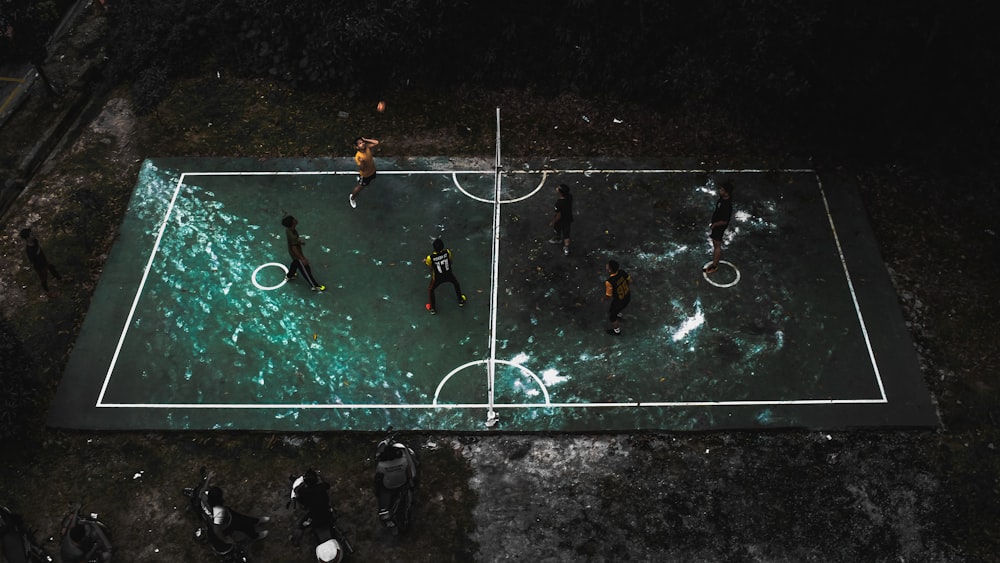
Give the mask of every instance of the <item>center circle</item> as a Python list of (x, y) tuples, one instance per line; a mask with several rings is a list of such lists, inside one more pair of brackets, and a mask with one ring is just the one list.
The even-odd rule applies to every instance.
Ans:
[(253, 272), (251, 280), (254, 286), (261, 290), (267, 291), (274, 290), (281, 287), (287, 283), (287, 279), (283, 278), (279, 284), (272, 286), (262, 286), (256, 279), (259, 272), (264, 268), (270, 266), (274, 266), (280, 268), (286, 276), (288, 272), (287, 268), (284, 264), (271, 262), (273, 263), (266, 263), (259, 266)]

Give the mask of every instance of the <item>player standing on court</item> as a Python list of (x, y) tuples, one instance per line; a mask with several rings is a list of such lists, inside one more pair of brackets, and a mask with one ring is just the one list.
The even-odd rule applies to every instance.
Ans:
[(358, 137), (355, 142), (356, 149), (356, 153), (354, 158), (359, 172), (358, 183), (351, 193), (349, 199), (352, 209), (357, 207), (356, 197), (376, 176), (376, 169), (372, 149), (380, 144), (377, 139), (371, 139), (363, 137)]
[(630, 289), (631, 279), (628, 273), (620, 269), (619, 263), (614, 260), (609, 260), (606, 267), (609, 276), (605, 282), (605, 291), (602, 301), (611, 300), (608, 314), (611, 327), (606, 332), (610, 335), (617, 336), (621, 334), (619, 323), (622, 316), (622, 312), (630, 302), (631, 296)]
[(555, 204), (555, 213), (549, 224), (554, 230), (554, 238), (549, 241), (550, 243), (563, 245), (563, 251), (564, 255), (568, 256), (570, 252), (570, 244), (571, 224), (573, 220), (572, 201), (573, 201), (569, 186), (565, 184), (560, 184), (555, 189), (558, 198)]
[(459, 282), (452, 272), (453, 259), (451, 251), (445, 247), (442, 239), (436, 239), (433, 243), (434, 252), (426, 257), (424, 262), (431, 269), (431, 280), (428, 290), (428, 298), (427, 309), (432, 314), (436, 314), (435, 289), (444, 282), (453, 283), (459, 307), (465, 306), (466, 296), (462, 294)]
[(298, 270), (302, 270), (304, 277), (310, 283), (312, 291), (325, 291), (325, 286), (316, 281), (312, 273), (308, 259), (304, 255), (302, 247), (305, 243), (301, 238), (296, 229), (298, 222), (293, 216), (287, 215), (282, 219), (282, 224), (286, 229), (286, 236), (289, 250), (292, 260), (286, 276), (286, 280), (290, 281), (296, 278)]
[(721, 254), (721, 248), (724, 234), (729, 224), (732, 214), (732, 203), (731, 199), (732, 187), (731, 183), (725, 182), (719, 185), (718, 190), (719, 198), (712, 216), (710, 225), (711, 231), (710, 237), (713, 245), (713, 259), (711, 264), (705, 267), (703, 271), (707, 274), (713, 273), (717, 270)]

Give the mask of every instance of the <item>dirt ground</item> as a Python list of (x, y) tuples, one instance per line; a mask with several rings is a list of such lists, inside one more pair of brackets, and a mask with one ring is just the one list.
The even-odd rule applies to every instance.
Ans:
[[(955, 148), (951, 139), (928, 139), (925, 152), (882, 157), (811, 146), (777, 132), (747, 128), (724, 111), (685, 107), (666, 115), (646, 108), (564, 96), (553, 99), (522, 91), (486, 92), (461, 89), (448, 98), (401, 91), (382, 115), (366, 100), (345, 99), (332, 92), (300, 92), (266, 81), (230, 78), (207, 69), (180, 83), (155, 114), (135, 116), (125, 87), (101, 88), (82, 78), (89, 63), (100, 60), (101, 15), (89, 11), (53, 50), (49, 72), (67, 87), (62, 98), (47, 97), (37, 85), (0, 132), (0, 151), (8, 177), (41, 137), (81, 99), (85, 101), (24, 190), (4, 215), (0, 243), (0, 361), (5, 380), (4, 424), (19, 431), (1, 445), (2, 502), (22, 513), (43, 539), (54, 536), (64, 509), (76, 500), (103, 514), (119, 547), (114, 561), (211, 561), (208, 546), (192, 540), (195, 518), (186, 512), (180, 490), (208, 465), (236, 509), (273, 515), (272, 536), (251, 546), (258, 561), (310, 561), (309, 553), (286, 542), (295, 520), (285, 505), (289, 474), (316, 466), (333, 484), (342, 524), (357, 548), (354, 561), (814, 561), (975, 562), (1000, 560), (1000, 472), (995, 332), (999, 301), (993, 162), (942, 161), (943, 150), (975, 161), (983, 147)], [(412, 534), (390, 541), (375, 526), (369, 457), (376, 436), (219, 433), (66, 433), (44, 428), (44, 416), (128, 200), (139, 162), (146, 156), (344, 156), (359, 132), (384, 139), (383, 155), (492, 155), (492, 107), (505, 107), (506, 155), (687, 156), (704, 162), (765, 167), (810, 157), (821, 172), (857, 179), (943, 424), (937, 429), (553, 436), (479, 436), (408, 434), (407, 440), (421, 451), (425, 469)], [(45, 295), (25, 260), (16, 231), (33, 225), (63, 278)]]

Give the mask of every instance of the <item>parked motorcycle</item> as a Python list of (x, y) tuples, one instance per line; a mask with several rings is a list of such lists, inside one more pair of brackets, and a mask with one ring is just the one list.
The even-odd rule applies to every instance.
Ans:
[(34, 531), (26, 527), (21, 516), (11, 511), (8, 507), (0, 505), (0, 551), (8, 563), (32, 563), (51, 562), (55, 560), (36, 542)]
[(182, 492), (189, 499), (188, 510), (194, 512), (199, 520), (199, 525), (194, 534), (195, 540), (199, 542), (208, 542), (218, 559), (222, 563), (250, 563), (250, 556), (239, 543), (227, 541), (216, 534), (212, 529), (212, 514), (204, 502), (207, 492), (210, 475), (203, 466), (200, 471), (201, 475), (198, 485), (192, 487), (185, 487)]
[(377, 444), (375, 452), (376, 467), (374, 489), (378, 505), (378, 517), (383, 526), (394, 535), (405, 532), (411, 524), (411, 513), (414, 501), (414, 493), (419, 480), (419, 458), (413, 450), (396, 438), (396, 434), (390, 427), (385, 437)]
[(308, 535), (315, 539), (315, 554), (319, 563), (341, 562), (348, 554), (353, 553), (353, 548), (346, 536), (336, 524), (338, 513), (332, 506), (329, 494), (330, 486), (316, 471), (310, 469), (299, 476), (290, 475), (289, 479), (292, 483), (288, 507), (294, 505), (305, 510), (293, 535), (294, 545), (299, 545), (303, 536)]
[(78, 504), (63, 518), (61, 526), (60, 554), (62, 563), (107, 563), (111, 561), (113, 552), (110, 529), (100, 521), (97, 513), (81, 513), (82, 505)]

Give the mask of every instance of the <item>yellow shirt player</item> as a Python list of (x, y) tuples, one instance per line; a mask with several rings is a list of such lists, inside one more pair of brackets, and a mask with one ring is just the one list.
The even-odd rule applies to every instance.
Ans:
[(356, 197), (376, 176), (376, 169), (372, 149), (380, 144), (377, 139), (371, 139), (363, 137), (358, 137), (355, 142), (356, 152), (354, 159), (358, 169), (359, 174), (357, 186), (352, 191), (349, 198), (352, 209), (357, 207)]

